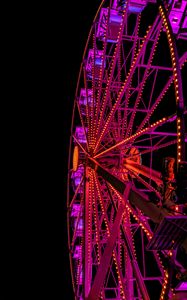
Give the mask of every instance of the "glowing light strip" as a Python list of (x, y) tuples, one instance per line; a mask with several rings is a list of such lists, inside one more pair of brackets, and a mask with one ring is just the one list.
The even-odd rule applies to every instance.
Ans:
[(80, 118), (82, 127), (83, 127), (84, 133), (86, 139), (86, 143), (87, 149), (89, 149), (88, 145), (88, 141), (86, 133), (86, 130), (84, 124), (83, 118), (81, 113), (80, 106), (77, 100), (76, 102), (77, 106)]
[(90, 148), (93, 149), (94, 145), (94, 132), (95, 128), (94, 123), (95, 123), (94, 112), (95, 93), (95, 74), (96, 62), (95, 64), (96, 58), (96, 37), (94, 33), (93, 36), (93, 53), (92, 70), (92, 95), (91, 112), (90, 116), (91, 120), (91, 139)]
[[(111, 231), (107, 214), (103, 205), (103, 203), (101, 193), (99, 186), (98, 179), (95, 172), (94, 173), (95, 184), (98, 193), (99, 199), (99, 200), (104, 217), (104, 221), (106, 226), (107, 236), (109, 237), (111, 235)], [(124, 297), (121, 299), (126, 299), (125, 296), (123, 285), (123, 277), (120, 271), (120, 269), (119, 264), (117, 258), (117, 254), (114, 250), (112, 255), (115, 260), (116, 264), (115, 262), (116, 270), (118, 275), (118, 279), (120, 287), (120, 292), (122, 297)]]
[(160, 17), (158, 16), (155, 20), (153, 26), (150, 26), (148, 31), (145, 37), (145, 39), (141, 46), (140, 45), (139, 51), (135, 57), (133, 62), (129, 71), (122, 87), (119, 93), (115, 103), (112, 108), (107, 119), (103, 128), (102, 131), (99, 136), (95, 147), (94, 152), (95, 153), (106, 131), (107, 130), (113, 116), (125, 92), (129, 86), (131, 80), (133, 75), (136, 68), (136, 66), (139, 61), (141, 56), (144, 51), (148, 41), (152, 32), (152, 28), (154, 28), (156, 25)]
[(160, 22), (157, 29), (157, 33), (153, 44), (152, 47), (148, 62), (147, 63), (147, 68), (145, 69), (142, 81), (140, 84), (140, 87), (138, 91), (138, 96), (137, 94), (136, 100), (134, 105), (134, 109), (131, 116), (130, 120), (125, 137), (126, 137), (131, 134), (134, 121), (135, 116), (136, 114), (136, 110), (138, 106), (142, 96), (143, 91), (145, 84), (146, 81), (149, 74), (148, 73), (150, 69), (152, 61), (154, 57), (154, 55), (157, 45), (160, 35), (161, 30), (161, 26), (162, 26), (161, 22)]
[(83, 69), (84, 75), (84, 84), (86, 92), (86, 117), (88, 125), (87, 140), (88, 138), (88, 150), (90, 150), (91, 133), (91, 128), (89, 115), (89, 111), (88, 96), (88, 92), (86, 78), (86, 72), (85, 68)]
[(141, 130), (130, 137), (129, 137), (125, 139), (113, 146), (98, 154), (93, 157), (96, 158), (97, 158), (103, 155), (112, 150), (116, 149), (116, 148), (121, 146), (125, 144), (126, 143), (130, 142), (137, 138), (143, 134), (148, 133), (150, 131), (151, 131), (159, 126), (160, 126), (166, 122), (169, 121), (169, 118), (163, 118), (158, 121), (154, 123), (148, 127), (142, 130)]
[[(135, 59), (137, 54), (136, 51), (137, 44), (138, 40), (139, 29), (140, 25), (141, 14), (139, 14), (136, 21), (135, 36), (134, 42), (133, 46), (132, 57), (133, 58), (131, 63), (133, 63), (134, 59)], [(129, 85), (129, 89), (127, 89), (127, 91), (125, 99), (125, 103), (124, 118), (123, 128), (124, 132), (126, 132), (127, 126), (127, 120), (128, 110), (127, 112), (130, 96), (130, 88), (132, 85), (132, 78)]]
[(185, 147), (182, 143), (183, 136), (184, 126), (181, 115), (183, 112), (184, 108), (184, 104), (182, 92), (182, 80), (180, 74), (180, 70), (178, 62), (178, 56), (175, 43), (172, 34), (171, 26), (169, 21), (165, 7), (163, 5), (159, 5), (159, 11), (165, 27), (169, 46), (172, 63), (173, 71), (174, 82), (175, 92), (177, 111), (177, 133), (178, 137), (177, 142), (177, 170), (182, 157), (182, 160), (186, 158), (183, 157), (185, 154), (182, 150), (182, 146)]
[[(174, 79), (173, 75), (168, 81), (162, 91), (158, 97), (155, 101), (155, 102), (150, 109), (150, 110), (147, 114), (143, 121), (141, 123), (137, 130), (137, 132), (143, 128), (146, 123), (150, 118), (150, 117), (153, 113), (162, 99), (165, 95), (167, 91), (172, 83)], [(187, 63), (187, 53), (186, 53), (180, 58), (179, 62), (181, 69), (182, 67), (183, 66), (186, 61)]]
[[(94, 131), (96, 131), (96, 124), (98, 120), (98, 114), (99, 110), (100, 102), (102, 87), (102, 80), (104, 72), (105, 59), (106, 53), (107, 44), (108, 30), (109, 22), (110, 9), (108, 9), (108, 13), (106, 19), (106, 30), (104, 34), (104, 40), (103, 51), (102, 49), (103, 53), (101, 60), (102, 58), (102, 67), (100, 68), (99, 79), (99, 90), (97, 95), (96, 106), (95, 118), (95, 122), (94, 127), (95, 125)], [(97, 140), (94, 140), (94, 144), (96, 141)]]
[(94, 184), (93, 169), (91, 172), (91, 184), (92, 188), (93, 202), (93, 213), (95, 226), (96, 234), (96, 241), (97, 261), (99, 265), (100, 263), (101, 253), (100, 244), (99, 233), (98, 216), (97, 206), (96, 202), (96, 198), (94, 186), (95, 186)]
[(122, 35), (125, 22), (125, 15), (126, 11), (125, 9), (122, 15), (122, 23), (119, 29), (119, 32), (117, 42), (112, 59), (111, 66), (111, 68), (109, 72), (109, 79), (107, 80), (107, 84), (106, 88), (102, 105), (100, 112), (99, 122), (98, 120), (96, 135), (98, 135), (99, 132), (101, 128), (101, 121), (102, 121), (105, 109), (108, 99), (110, 91), (110, 88), (112, 81), (115, 68), (118, 55), (117, 57), (117, 55), (119, 51), (120, 44), (119, 40), (120, 42)]

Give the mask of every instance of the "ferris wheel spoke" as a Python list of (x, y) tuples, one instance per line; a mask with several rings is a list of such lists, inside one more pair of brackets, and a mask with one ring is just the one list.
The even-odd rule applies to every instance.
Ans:
[[(107, 40), (109, 32), (109, 23), (110, 13), (110, 9), (108, 9), (108, 11), (106, 19), (106, 32), (104, 37), (103, 48), (103, 56), (101, 70), (100, 70), (98, 83), (99, 85), (97, 94), (96, 105), (95, 114), (96, 122), (95, 127), (98, 122), (99, 111), (100, 107), (100, 102), (102, 90), (102, 80), (104, 76), (105, 66), (106, 54), (107, 44)], [(96, 128), (95, 129), (96, 131)]]
[(83, 70), (84, 84), (84, 85), (86, 92), (86, 117), (87, 129), (88, 131), (86, 137), (87, 135), (88, 145), (88, 149), (90, 148), (91, 136), (91, 131), (90, 116), (89, 106), (88, 99), (89, 99), (88, 95), (88, 91), (86, 77), (86, 70), (84, 66)]
[(96, 263), (99, 264), (100, 264), (101, 254), (100, 235), (100, 225), (101, 225), (99, 221), (98, 207), (97, 200), (97, 193), (95, 189), (95, 184), (96, 179), (95, 177), (95, 173), (92, 169), (91, 175), (92, 177), (91, 182), (92, 186), (93, 204), (93, 215), (95, 227), (95, 234), (96, 252)]
[(130, 137), (127, 138), (114, 145), (107, 149), (102, 152), (99, 153), (94, 156), (94, 159), (99, 157), (119, 147), (120, 147), (126, 143), (128, 144), (129, 143), (135, 140), (140, 136), (142, 136), (142, 135), (150, 132), (157, 128), (157, 127), (162, 125), (166, 123), (166, 122), (170, 122), (172, 120), (173, 116), (172, 117), (166, 118), (161, 119), (155, 123), (154, 123), (146, 128), (142, 130), (141, 130)]
[[(117, 214), (112, 227), (110, 236), (109, 237), (102, 257), (101, 260), (100, 264), (91, 289), (90, 293), (88, 297), (88, 300), (97, 299), (99, 296), (100, 291), (106, 276), (108, 270), (115, 244), (116, 240), (120, 227), (125, 206), (121, 203), (117, 211)], [(128, 197), (129, 189), (125, 192), (125, 197)]]
[[(124, 227), (121, 227), (123, 239), (124, 239), (128, 254), (132, 264), (132, 268), (134, 272), (136, 280), (137, 280), (137, 284), (141, 292), (141, 294), (144, 300), (149, 299), (148, 291), (147, 290), (141, 273), (137, 262), (135, 256), (132, 242), (132, 238), (130, 234), (130, 237), (129, 234), (128, 230), (124, 229)], [(120, 197), (123, 203), (124, 200), (124, 197)], [(118, 193), (114, 190), (117, 194), (119, 194)], [(125, 199), (127, 198), (126, 196)], [(113, 187), (112, 188), (113, 190)], [(129, 192), (128, 193), (129, 195)]]
[(95, 104), (96, 86), (96, 78), (95, 74), (96, 72), (96, 68), (95, 64), (97, 48), (96, 43), (96, 37), (94, 33), (93, 36), (93, 54), (92, 71), (92, 99), (90, 115), (91, 121), (91, 148), (92, 148), (94, 144), (95, 130), (96, 119), (95, 110)]
[[(174, 77), (172, 74), (171, 76), (168, 80), (164, 87), (157, 98), (154, 103), (150, 108), (149, 111), (137, 129), (137, 132), (140, 131), (149, 120), (151, 116), (154, 112), (160, 102), (163, 98), (165, 94), (169, 88), (172, 83), (174, 79)], [(179, 60), (180, 67), (182, 68), (182, 67), (187, 60), (187, 52), (182, 55), (182, 56)]]
[(160, 35), (161, 25), (162, 24), (160, 24), (157, 29), (157, 33), (150, 51), (149, 58), (147, 64), (147, 68), (145, 68), (144, 73), (142, 80), (139, 84), (138, 92), (134, 105), (133, 111), (131, 116), (130, 119), (127, 129), (125, 137), (126, 137), (132, 133), (132, 131), (134, 120), (139, 103), (141, 99), (145, 83), (149, 74), (148, 73), (151, 67), (151, 63), (153, 58), (156, 46)]
[(159, 21), (161, 23), (159, 15), (154, 22), (154, 23), (150, 28), (140, 48), (138, 53), (133, 62), (131, 66), (131, 68), (127, 77), (119, 93), (116, 101), (111, 110), (105, 123), (104, 127), (100, 133), (96, 144), (95, 146), (94, 153), (95, 153), (105, 133), (108, 129), (108, 127), (114, 114), (120, 103), (124, 94), (129, 86), (130, 83), (133, 75), (136, 68), (136, 64), (138, 63), (144, 52), (147, 44), (155, 28), (158, 24)]
[(108, 239), (103, 255), (101, 259), (101, 262), (97, 271), (88, 299), (89, 300), (94, 299), (99, 297), (99, 295), (100, 291), (105, 279), (109, 266), (111, 260), (112, 254), (114, 248), (120, 225), (124, 210), (124, 207), (121, 203), (121, 205), (118, 209), (117, 215), (112, 228), (110, 237)]
[(134, 32), (133, 34), (134, 38), (132, 49), (131, 63), (133, 63), (133, 61), (135, 57), (137, 50), (138, 35), (139, 31), (140, 20), (141, 18), (141, 14), (138, 14), (136, 20), (136, 22)]
[[(102, 80), (104, 76), (104, 74), (105, 68), (104, 63), (106, 59), (106, 55), (107, 39), (107, 33), (104, 41), (103, 50), (103, 56), (101, 70), (100, 70), (98, 83), (99, 85), (97, 95), (95, 109), (95, 126), (94, 131), (96, 131), (96, 124), (98, 123), (98, 119), (100, 106), (100, 100), (102, 96), (101, 93), (102, 95)], [(107, 22), (108, 24), (109, 15), (108, 16), (106, 23)], [(107, 13), (109, 14), (109, 12)], [(108, 33), (108, 30), (107, 31)]]
[[(101, 122), (103, 118), (105, 110), (107, 103), (109, 97), (111, 84), (113, 79), (114, 72), (116, 65), (116, 63), (118, 56), (120, 45), (120, 43), (117, 43), (114, 52), (112, 60), (111, 67), (109, 73), (109, 77), (107, 81), (107, 85), (103, 101), (97, 126), (97, 130), (96, 135), (98, 135), (99, 134), (101, 130), (102, 122)], [(118, 39), (120, 40), (123, 32), (123, 30), (125, 23), (125, 12), (123, 12), (122, 17), (122, 22), (121, 26), (119, 30), (119, 35)]]
[[(128, 109), (130, 95), (130, 88), (132, 83), (130, 83), (129, 88), (129, 89), (127, 89), (125, 100), (124, 118), (123, 123), (123, 132), (125, 133), (127, 129), (127, 125)], [(141, 15), (138, 15), (138, 16), (136, 20), (135, 33), (135, 37), (134, 42), (132, 48), (132, 55), (131, 64), (132, 64), (135, 58), (136, 53), (136, 49), (138, 40), (138, 36), (139, 26)], [(124, 136), (123, 134), (122, 136)]]
[[(129, 200), (131, 204), (136, 206), (138, 208), (146, 215), (152, 219), (155, 223), (159, 223), (161, 219), (165, 216), (171, 215), (171, 214), (167, 209), (163, 208), (158, 208), (155, 204), (150, 201), (148, 196), (144, 193), (136, 189), (135, 187), (131, 186), (131, 190), (129, 194)], [(113, 188), (117, 190), (122, 196), (128, 184), (124, 182), (100, 166), (98, 162), (91, 158), (87, 158), (90, 160), (90, 167), (94, 169), (97, 173), (97, 174), (101, 176), (108, 182), (113, 186)]]
[(91, 172), (92, 171), (87, 168), (86, 169), (86, 184), (85, 189), (86, 199), (84, 207), (85, 220), (84, 218), (85, 224), (85, 229), (84, 246), (85, 256), (84, 269), (85, 279), (84, 277), (85, 283), (84, 281), (85, 287), (85, 299), (88, 296), (91, 285), (91, 273), (92, 267), (91, 269), (92, 263), (92, 247), (91, 243), (92, 237), (91, 239), (92, 233), (92, 191), (93, 183), (89, 184), (88, 178), (92, 179)]
[[(106, 208), (104, 208), (104, 201), (100, 199), (102, 199), (101, 193), (102, 194), (101, 188), (97, 177), (95, 172), (94, 171), (95, 184), (98, 190), (98, 192), (99, 198), (101, 203), (100, 204), (102, 208), (102, 212), (105, 219), (107, 225), (108, 239), (110, 238), (114, 227), (114, 223), (113, 220), (111, 226), (107, 215)], [(116, 248), (114, 248), (114, 249), (112, 252), (113, 260), (114, 260), (117, 272), (120, 275), (116, 276), (119, 277), (115, 279), (115, 277), (113, 274), (113, 278), (116, 282), (116, 280), (120, 280), (120, 281), (122, 288), (121, 292), (124, 296), (125, 292), (125, 287), (123, 278), (123, 274), (122, 274), (120, 265), (118, 257), (119, 256), (116, 250)], [(118, 211), (119, 208), (116, 207), (116, 204), (114, 204), (113, 199), (110, 194), (111, 203), (112, 201), (114, 208), (115, 206), (115, 211)], [(127, 195), (129, 191), (129, 187), (128, 186), (124, 195), (124, 196), (127, 201)], [(113, 273), (112, 268), (113, 267), (109, 267), (110, 269), (110, 271), (108, 273), (108, 277), (110, 274), (110, 272)], [(121, 205), (124, 205), (124, 201), (123, 197), (121, 201), (123, 204)], [(107, 283), (107, 280), (104, 281)], [(109, 189), (108, 192), (110, 193)], [(104, 258), (104, 253), (103, 256)], [(99, 190), (98, 188), (99, 186)], [(116, 221), (116, 218), (115, 219)], [(118, 236), (118, 233), (117, 234)]]
[[(142, 213), (142, 211), (137, 208), (135, 210), (131, 205), (131, 203), (127, 202), (126, 205), (127, 209), (138, 222), (139, 226), (142, 228), (146, 235), (149, 241), (153, 236), (153, 233), (148, 221), (147, 217)], [(158, 266), (162, 276), (164, 276), (164, 269), (160, 259), (156, 251), (153, 252), (155, 253), (153, 253)], [(111, 186), (111, 187), (116, 195), (117, 195), (119, 199), (123, 200), (122, 196)], [(126, 227), (125, 224), (126, 223), (123, 223), (124, 231)], [(159, 282), (161, 279), (162, 278), (159, 278)]]

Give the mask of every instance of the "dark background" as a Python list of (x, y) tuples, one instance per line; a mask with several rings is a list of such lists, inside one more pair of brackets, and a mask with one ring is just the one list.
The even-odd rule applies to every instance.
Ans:
[(2, 129), (5, 139), (1, 144), (4, 149), (2, 158), (5, 168), (2, 174), (3, 180), (0, 185), (5, 189), (1, 194), (1, 202), (3, 206), (1, 210), (1, 248), (2, 252), (0, 263), (0, 299), (46, 299), (57, 300), (64, 299), (73, 300), (67, 237), (67, 199), (66, 194), (67, 187), (68, 159), (71, 119), (75, 90), (83, 53), (88, 35), (93, 19), (101, 1), (97, 0), (81, 1), (67, 1), (32, 4), (21, 6), (16, 5), (7, 8), (6, 22), (4, 22), (6, 54), (2, 57), (6, 65), (4, 75), (12, 77), (12, 82), (8, 77), (5, 95), (2, 102), (6, 104), (6, 112), (3, 108), (4, 117)]
[(92, 22), (101, 0), (93, 0), (85, 1), (81, 0), (49, 4), (47, 3), (36, 6), (13, 8), (10, 16), (10, 6), (8, 10), (8, 16), (5, 25), (10, 24), (6, 36), (9, 43), (5, 43), (7, 48), (6, 69), (13, 79), (13, 83), (8, 81), (5, 100), (7, 113), (3, 122), (2, 131), (5, 135), (5, 152), (2, 156), (2, 160), (5, 164), (5, 171), (2, 176), (7, 185), (1, 182), (5, 190), (2, 194), (2, 234), (1, 276), (0, 299), (53, 299), (57, 300), (64, 299), (73, 300), (67, 237), (67, 211), (66, 204), (68, 161), (71, 118), (77, 79), (84, 49)]
[[(64, 221), (63, 222), (62, 234), (61, 239), (63, 239), (64, 253), (62, 253), (63, 257), (64, 265), (63, 269), (65, 272), (64, 276), (65, 280), (59, 285), (64, 288), (66, 284), (66, 291), (64, 295), (66, 295), (67, 299), (74, 299), (72, 291), (71, 278), (69, 265), (68, 250), (67, 238), (66, 215), (66, 194), (67, 166), (67, 162), (70, 133), (72, 111), (75, 92), (78, 75), (84, 49), (92, 22), (99, 6), (101, 2), (100, 0), (93, 0), (91, 1), (76, 1), (73, 3), (68, 3), (67, 8), (64, 10), (69, 13), (69, 20), (66, 20), (60, 37), (62, 40), (63, 46), (63, 50), (65, 50), (65, 57), (63, 53), (63, 86), (62, 97), (61, 101), (65, 104), (65, 110), (66, 114), (63, 121), (65, 123), (63, 126), (63, 135), (60, 136), (63, 141), (63, 147), (65, 151), (64, 158), (63, 166), (64, 170), (63, 187), (63, 198), (62, 196), (63, 206), (62, 217)], [(63, 37), (63, 31), (66, 37), (66, 38)], [(62, 294), (63, 296), (64, 290)]]

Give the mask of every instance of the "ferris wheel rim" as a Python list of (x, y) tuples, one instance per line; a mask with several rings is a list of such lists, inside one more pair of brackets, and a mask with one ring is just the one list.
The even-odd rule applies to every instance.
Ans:
[[(79, 75), (78, 80), (76, 91), (76, 98), (75, 96), (76, 100), (78, 96), (78, 91), (80, 82), (80, 78), (83, 66), (84, 66), (84, 62), (87, 49), (88, 45), (88, 42), (90, 41), (87, 40), (86, 46), (84, 51), (83, 60), (81, 66)], [(102, 6), (105, 1), (102, 1), (102, 2), (99, 8), (95, 18), (94, 19), (94, 23), (96, 19)], [(73, 124), (74, 112), (73, 112), (72, 125), (71, 133), (72, 131), (73, 133)], [(91, 28), (88, 39), (89, 39), (91, 35), (92, 29), (93, 28)], [(75, 110), (76, 102), (74, 103), (74, 107), (73, 111), (74, 111)], [(97, 153), (95, 157), (92, 158), (98, 158), (97, 157)], [(89, 149), (87, 154), (89, 155)], [(71, 163), (69, 161), (69, 167)], [(71, 253), (70, 255), (70, 261), (71, 259)], [(72, 275), (73, 274), (73, 270), (70, 271), (72, 271)], [(71, 148), (70, 151), (71, 153)], [(69, 222), (68, 225), (69, 227)], [(92, 157), (92, 155), (90, 156)], [(72, 265), (71, 268), (72, 269)]]

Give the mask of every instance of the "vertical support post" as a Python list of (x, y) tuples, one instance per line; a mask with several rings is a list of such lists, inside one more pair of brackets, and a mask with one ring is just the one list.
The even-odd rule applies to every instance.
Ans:
[[(125, 272), (126, 272), (125, 276), (126, 280), (126, 287), (127, 299), (133, 299), (134, 297), (133, 277), (133, 271), (131, 263), (131, 261), (127, 247), (125, 250), (126, 254), (126, 268)], [(131, 236), (130, 227), (130, 215), (128, 211), (127, 210), (124, 219), (123, 228), (129, 236)]]

